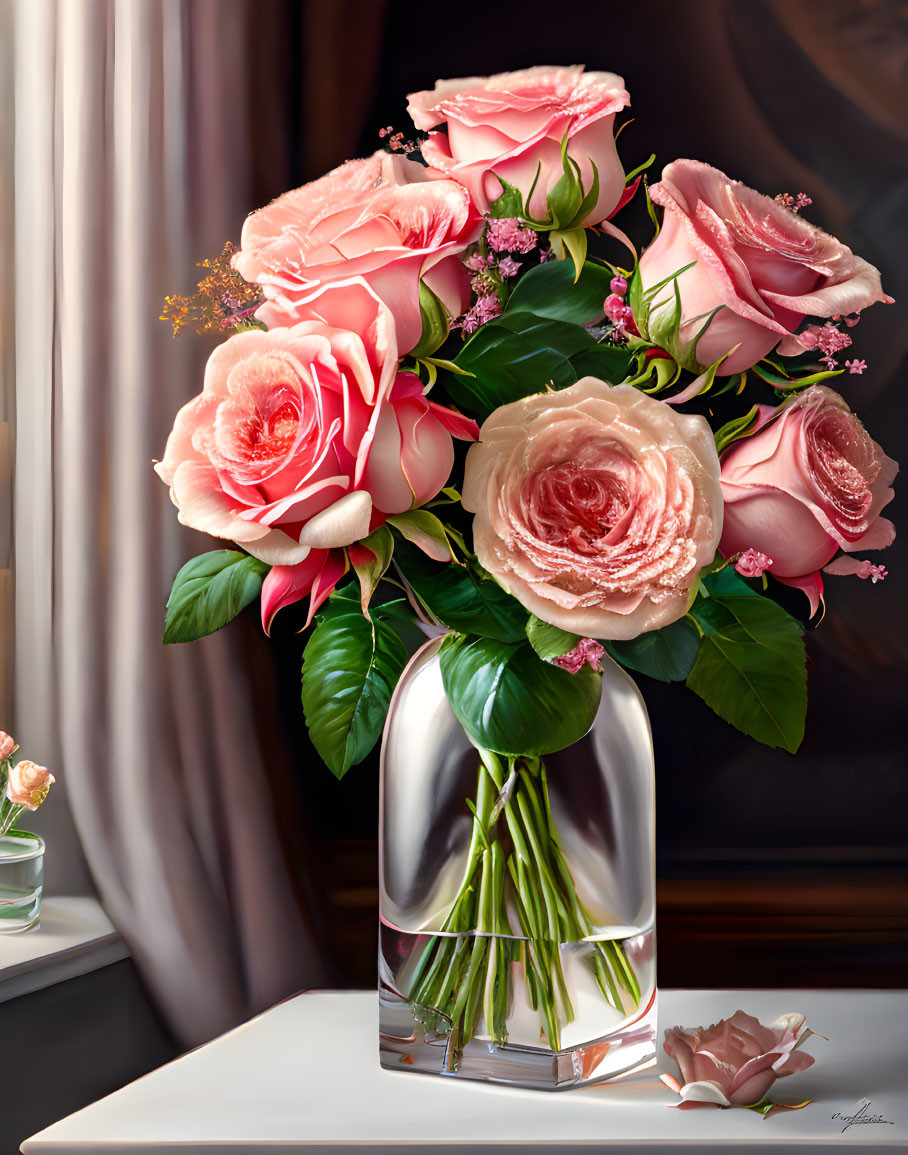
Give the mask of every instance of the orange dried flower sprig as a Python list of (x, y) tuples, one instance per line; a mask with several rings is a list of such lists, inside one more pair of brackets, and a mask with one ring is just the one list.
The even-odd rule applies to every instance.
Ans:
[(197, 291), (190, 296), (175, 294), (166, 296), (161, 319), (172, 323), (174, 338), (183, 328), (192, 327), (196, 333), (222, 333), (229, 329), (266, 328), (253, 317), (255, 312), (265, 299), (259, 287), (248, 282), (230, 266), (235, 245), (228, 241), (218, 257), (200, 262), (196, 266), (206, 270), (206, 275), (198, 282)]

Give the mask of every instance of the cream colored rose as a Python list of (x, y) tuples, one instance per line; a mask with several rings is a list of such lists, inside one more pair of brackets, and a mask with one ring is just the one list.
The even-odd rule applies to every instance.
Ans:
[(592, 638), (629, 639), (677, 620), (686, 612), (692, 586), (702, 567), (713, 559), (721, 531), (723, 507), (715, 440), (703, 417), (682, 414), (630, 386), (611, 386), (591, 376), (560, 392), (538, 394), (500, 408), (481, 426), (479, 443), (470, 448), (466, 463), (463, 506), (474, 513), (474, 547), (480, 563), (533, 614), (563, 629)]

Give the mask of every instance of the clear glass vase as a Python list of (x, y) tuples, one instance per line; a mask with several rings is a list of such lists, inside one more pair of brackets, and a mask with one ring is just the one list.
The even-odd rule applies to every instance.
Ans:
[(13, 828), (0, 837), (0, 933), (13, 933), (27, 929), (35, 924), (39, 916), (43, 891), (45, 842), (39, 835)]
[(436, 638), (414, 656), (395, 691), (384, 734), (381, 769), (379, 998), (381, 1063), (388, 1069), (413, 1070), (546, 1089), (563, 1089), (624, 1076), (652, 1064), (655, 1058), (654, 851), (654, 785), (652, 740), (645, 706), (634, 682), (614, 663), (604, 658), (601, 704), (592, 728), (579, 743), (542, 759), (505, 759), (474, 748), (455, 716), (444, 693)]

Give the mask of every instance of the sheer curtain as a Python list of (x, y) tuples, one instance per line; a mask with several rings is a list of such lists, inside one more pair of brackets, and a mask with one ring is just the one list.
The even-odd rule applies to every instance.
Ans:
[[(204, 342), (188, 337), (175, 342), (158, 316), (165, 293), (188, 286), (194, 261), (216, 254), (247, 212), (244, 48), (250, 4), (212, 0), (19, 0), (15, 9), (16, 205), (16, 434), (14, 511), (16, 736), (31, 757), (47, 760), (68, 792), (69, 807), (99, 896), (129, 945), (159, 1008), (184, 1044), (198, 1043), (323, 976), (314, 934), (277, 838), (271, 780), (287, 769), (261, 753), (238, 630), (224, 631), (190, 647), (161, 647), (162, 609), (174, 572), (206, 543), (179, 527), (165, 488), (151, 472), (177, 408), (199, 389)], [(86, 886), (60, 796), (44, 807), (51, 889), (70, 892)]]

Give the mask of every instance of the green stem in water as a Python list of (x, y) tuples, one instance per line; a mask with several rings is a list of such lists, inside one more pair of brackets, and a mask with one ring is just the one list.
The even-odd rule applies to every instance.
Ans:
[[(553, 820), (544, 763), (538, 758), (507, 758), (507, 763), (491, 751), (481, 750), (471, 836), (462, 882), (441, 931), (429, 940), (411, 976), (409, 997), (417, 1022), (448, 1036), (445, 1069), (456, 1071), (464, 1048), (475, 1034), (482, 1016), (487, 1034), (496, 1045), (507, 1043), (511, 995), (511, 963), (523, 963), (529, 1004), (539, 1015), (551, 1049), (560, 1050), (560, 1027), (575, 1017), (562, 965), (562, 944), (589, 941), (592, 949), (586, 960), (606, 1001), (619, 1011), (623, 1009), (618, 983), (639, 1003), (639, 984), (619, 942), (592, 939), (593, 921), (578, 896)], [(520, 940), (514, 940), (508, 912), (509, 902), (518, 919)]]

